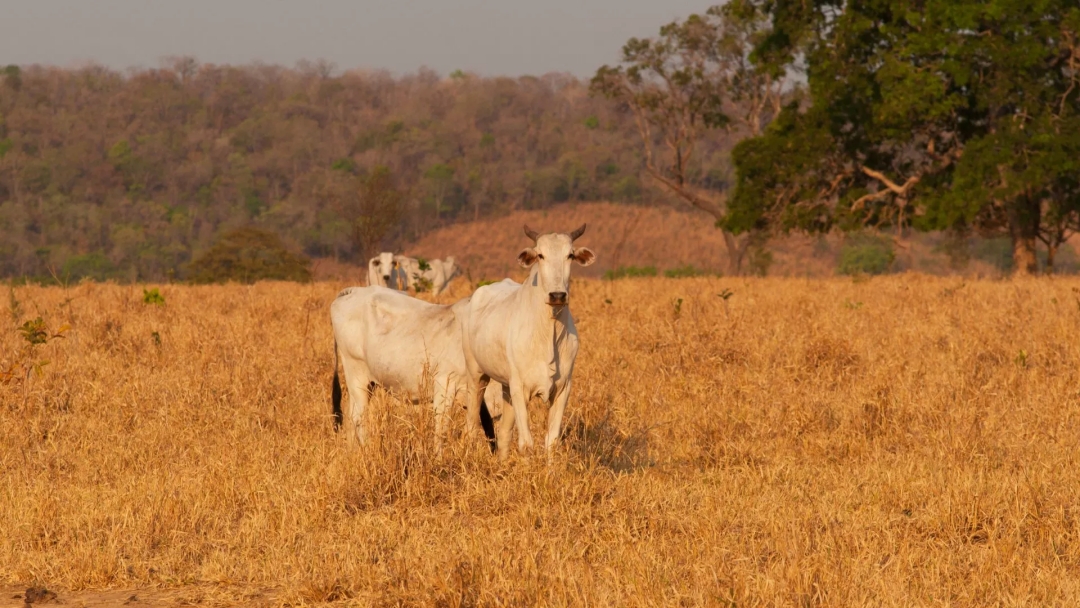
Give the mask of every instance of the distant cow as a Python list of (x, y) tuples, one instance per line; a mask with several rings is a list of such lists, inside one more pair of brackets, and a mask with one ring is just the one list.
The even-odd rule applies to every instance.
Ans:
[(416, 266), (416, 260), (402, 255), (395, 255), (389, 252), (383, 252), (368, 261), (368, 286), (380, 286), (402, 291), (407, 290), (410, 285), (409, 277), (415, 272), (413, 270)]
[(403, 256), (395, 256), (401, 276), (406, 280), (400, 285), (402, 290), (410, 288), (418, 290), (420, 280), (427, 281), (431, 292), (435, 295), (439, 295), (456, 275), (458, 270), (453, 256), (448, 256), (445, 261), (437, 259), (424, 262), (428, 268), (421, 269), (420, 260)]
[[(338, 373), (339, 360), (348, 390), (349, 420), (353, 434), (361, 445), (367, 440), (362, 418), (373, 387), (378, 385), (416, 399), (427, 378), (433, 382), (433, 409), (436, 416), (436, 435), (440, 440), (445, 435), (450, 407), (462, 389), (466, 371), (461, 340), (462, 315), (468, 315), (468, 298), (449, 306), (431, 304), (383, 287), (349, 287), (340, 293), (331, 305), (331, 318), (335, 342), (335, 357), (332, 396), (336, 428), (344, 422), (341, 385)], [(499, 387), (487, 392), (489, 402), (495, 409), (501, 405), (502, 391)]]
[(382, 252), (377, 256), (370, 259), (368, 265), (368, 286), (390, 287), (397, 265), (391, 252)]
[(434, 295), (439, 295), (445, 288), (448, 283), (455, 277), (459, 270), (455, 263), (454, 256), (447, 256), (445, 260), (434, 259), (428, 262), (429, 269), (420, 271), (420, 276), (431, 282), (431, 290)]
[(397, 255), (393, 257), (398, 271), (397, 276), (399, 284), (399, 289), (403, 291), (407, 290), (411, 287), (415, 287), (415, 281), (420, 272), (419, 261), (415, 258), (408, 257), (403, 255)]
[(482, 403), (480, 391), (492, 381), (508, 386), (512, 407), (504, 408), (498, 431), (498, 446), (501, 458), (507, 455), (511, 431), (517, 422), (519, 451), (533, 447), (526, 405), (531, 396), (540, 396), (548, 402), (549, 408), (545, 446), (549, 451), (559, 440), (563, 415), (570, 393), (573, 367), (579, 345), (578, 337), (569, 307), (569, 280), (572, 260), (586, 266), (594, 263), (595, 255), (586, 247), (574, 247), (573, 241), (582, 235), (586, 228), (584, 224), (570, 234), (556, 233), (539, 235), (525, 225), (525, 233), (535, 244), (518, 254), (519, 265), (532, 269), (525, 283), (519, 284), (509, 279), (477, 289), (469, 300), (468, 314), (463, 317), (463, 344), (468, 375), (467, 424), (470, 431), (478, 428)]

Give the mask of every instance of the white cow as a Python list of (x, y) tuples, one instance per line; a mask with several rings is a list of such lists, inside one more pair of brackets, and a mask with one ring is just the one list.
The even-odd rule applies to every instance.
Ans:
[(445, 288), (448, 283), (455, 277), (459, 270), (456, 264), (453, 256), (449, 256), (444, 260), (435, 259), (428, 262), (429, 268), (419, 272), (420, 276), (431, 283), (431, 290), (434, 295), (439, 295)]
[(504, 407), (498, 431), (498, 446), (501, 458), (507, 456), (511, 431), (517, 422), (519, 451), (533, 447), (526, 406), (530, 397), (541, 396), (550, 405), (545, 446), (549, 450), (559, 441), (563, 414), (570, 394), (573, 366), (579, 344), (568, 297), (571, 262), (576, 261), (584, 266), (592, 264), (596, 256), (587, 248), (573, 246), (573, 241), (583, 235), (585, 224), (570, 234), (556, 233), (540, 235), (525, 225), (525, 234), (536, 243), (518, 254), (519, 265), (533, 269), (523, 285), (509, 279), (477, 289), (469, 300), (468, 314), (463, 317), (463, 343), (468, 374), (467, 423), (470, 432), (478, 428), (481, 402), (480, 390), (494, 381), (508, 386), (512, 407)]
[(400, 290), (405, 291), (411, 287), (415, 287), (415, 278), (420, 274), (419, 261), (415, 258), (413, 258), (402, 255), (397, 255), (393, 257), (398, 271), (396, 275)]
[[(353, 433), (360, 445), (366, 441), (363, 415), (375, 385), (403, 393), (416, 400), (426, 380), (431, 378), (437, 439), (444, 437), (449, 416), (448, 410), (462, 389), (466, 371), (461, 337), (462, 316), (468, 313), (468, 297), (450, 306), (430, 304), (384, 287), (350, 287), (340, 292), (330, 308), (335, 343), (335, 364), (332, 393), (335, 427), (340, 427), (344, 420), (341, 385), (338, 373), (339, 360), (349, 395), (349, 419)], [(502, 390), (500, 386), (486, 392), (489, 402), (495, 409), (502, 405)]]
[(377, 256), (370, 259), (368, 265), (368, 285), (386, 287), (390, 286), (391, 280), (397, 267), (394, 254), (388, 252), (382, 252)]
[(432, 294), (439, 295), (456, 275), (459, 270), (453, 256), (448, 256), (445, 261), (437, 259), (426, 261), (427, 269), (422, 269), (418, 259), (401, 256), (394, 256), (404, 280), (400, 289), (418, 288), (418, 279), (422, 279), (428, 282)]

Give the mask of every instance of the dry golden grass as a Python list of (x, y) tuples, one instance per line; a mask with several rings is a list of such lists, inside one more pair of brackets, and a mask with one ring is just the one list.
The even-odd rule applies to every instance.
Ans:
[[(870, 280), (722, 279), (576, 281), (572, 298), (582, 342), (563, 446), (549, 463), (542, 455), (498, 463), (480, 443), (456, 435), (443, 455), (434, 454), (430, 412), (380, 393), (371, 408), (375, 442), (355, 452), (331, 431), (329, 391), (332, 358), (328, 306), (341, 284), (204, 287), (163, 286), (163, 306), (143, 304), (141, 288), (110, 285), (14, 289), (25, 319), (41, 314), (52, 329), (69, 322), (68, 336), (39, 347), (36, 357), (52, 361), (25, 386), (15, 379), (0, 389), (0, 587), (40, 583), (65, 593), (152, 588), (162, 602), (214, 604), (607, 605), (1044, 606), (1080, 603), (1080, 281), (1061, 279), (990, 282), (903, 275)], [(22, 341), (3, 309), (0, 370), (16, 362)], [(463, 280), (444, 301), (467, 294)]]

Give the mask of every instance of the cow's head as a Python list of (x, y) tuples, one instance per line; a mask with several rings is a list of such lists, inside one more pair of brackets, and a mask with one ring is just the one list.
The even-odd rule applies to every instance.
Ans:
[(526, 268), (537, 265), (537, 284), (547, 296), (547, 304), (551, 306), (564, 306), (568, 304), (569, 281), (572, 261), (576, 261), (585, 267), (595, 262), (595, 254), (586, 247), (574, 247), (573, 242), (584, 233), (587, 225), (584, 224), (570, 234), (560, 233), (552, 233), (540, 235), (525, 225), (524, 230), (526, 235), (534, 241), (535, 245), (520, 252), (518, 258), (519, 264)]
[(389, 252), (383, 252), (371, 260), (378, 274), (382, 279), (385, 285), (389, 285), (394, 270), (397, 266), (397, 262), (393, 258), (393, 254)]

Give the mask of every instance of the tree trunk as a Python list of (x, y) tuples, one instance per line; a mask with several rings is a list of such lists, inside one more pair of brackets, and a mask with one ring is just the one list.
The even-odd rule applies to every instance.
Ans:
[(1048, 245), (1047, 252), (1047, 259), (1045, 271), (1046, 274), (1053, 274), (1054, 270), (1054, 260), (1059, 246), (1056, 242), (1052, 244)]
[(728, 275), (735, 276), (741, 275), (741, 266), (748, 246), (749, 240), (746, 236), (738, 237), (726, 230), (722, 230), (725, 246), (728, 256)]
[(1008, 214), (1010, 235), (1013, 245), (1014, 275), (1029, 275), (1037, 273), (1038, 269), (1036, 246), (1038, 231), (1040, 223), (1040, 208), (1039, 203), (1026, 196), (1019, 198), (1010, 205)]

